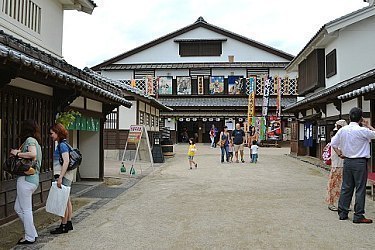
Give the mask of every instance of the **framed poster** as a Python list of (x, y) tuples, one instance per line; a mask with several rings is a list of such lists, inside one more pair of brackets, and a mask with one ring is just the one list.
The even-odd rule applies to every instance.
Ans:
[(244, 80), (242, 76), (228, 76), (228, 94), (235, 95), (242, 94), (243, 92), (243, 82), (245, 79)]
[(191, 93), (191, 78), (189, 77), (177, 77), (177, 94), (180, 95), (190, 95)]
[(153, 81), (154, 80), (152, 76), (147, 76), (146, 79), (146, 84), (147, 94), (150, 95), (155, 95)]
[(209, 90), (210, 94), (223, 94), (224, 92), (224, 77), (222, 76), (212, 76), (210, 79)]
[(158, 91), (159, 95), (172, 95), (172, 76), (161, 76), (163, 77), (159, 77), (159, 82)]

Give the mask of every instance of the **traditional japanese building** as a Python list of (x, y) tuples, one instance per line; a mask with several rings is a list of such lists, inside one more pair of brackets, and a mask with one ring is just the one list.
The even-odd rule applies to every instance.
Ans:
[[(81, 178), (101, 180), (104, 174), (104, 165), (103, 132), (106, 116), (121, 105), (130, 109), (132, 104), (126, 97), (122, 90), (113, 85), (95, 78), (88, 73), (69, 64), (62, 59), (62, 44), (63, 14), (65, 9), (74, 9), (88, 13), (92, 12), (96, 5), (91, 0), (61, 1), (47, 1), (31, 0), (25, 1), (5, 0), (0, 2), (0, 149), (0, 157), (2, 163), (8, 156), (10, 149), (19, 147), (21, 143), (18, 137), (21, 122), (26, 119), (35, 119), (41, 127), (42, 140), (41, 144), (43, 156), (40, 177), (40, 184), (33, 196), (33, 203), (36, 208), (44, 205), (47, 197), (53, 175), (52, 160), (54, 145), (49, 137), (49, 128), (54, 122), (58, 113), (63, 111), (72, 110), (79, 111), (81, 115), (70, 132), (69, 140), (72, 145), (79, 148), (83, 155), (83, 160), (79, 170)], [(16, 189), (16, 177), (5, 173), (0, 165), (0, 224), (15, 218), (14, 206)]]
[(373, 1), (368, 6), (336, 19), (323, 25), (319, 31), (311, 39), (302, 50), (290, 63), (286, 68), (288, 72), (298, 72), (299, 82), (298, 89), (299, 95), (305, 98), (285, 108), (284, 112), (293, 112), (298, 119), (292, 126), (291, 153), (301, 155), (307, 155), (320, 158), (323, 148), (330, 139), (329, 133), (333, 130), (335, 121), (342, 119), (349, 121), (349, 112), (352, 107), (360, 107), (364, 112), (364, 117), (373, 121), (374, 107), (373, 95), (375, 75), (375, 49), (372, 45), (375, 38), (375, 9)]
[[(153, 95), (166, 106), (171, 107), (174, 111), (166, 110), (160, 112), (160, 126), (170, 128), (172, 136), (174, 142), (181, 141), (183, 134), (193, 137), (197, 137), (199, 142), (209, 142), (209, 137), (208, 133), (213, 123), (219, 130), (226, 124), (231, 130), (236, 122), (242, 123), (246, 121), (249, 102), (249, 77), (256, 81), (255, 94), (255, 116), (262, 117), (262, 111), (264, 84), (267, 79), (271, 82), (269, 91), (271, 96), (267, 102), (268, 110), (267, 117), (276, 115), (278, 83), (280, 83), (281, 99), (281, 106), (285, 107), (297, 101), (297, 81), (294, 73), (286, 74), (284, 67), (293, 59), (292, 55), (211, 24), (200, 17), (196, 22), (108, 60), (91, 68), (107, 77), (139, 87), (148, 94)], [(294, 115), (290, 113), (282, 113), (282, 124), (286, 140), (289, 133), (289, 123)], [(138, 83), (143, 81), (143, 85)]]

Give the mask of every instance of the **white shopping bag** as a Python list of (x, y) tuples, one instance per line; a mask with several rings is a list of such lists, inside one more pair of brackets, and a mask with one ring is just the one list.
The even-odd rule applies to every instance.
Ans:
[(57, 182), (52, 182), (52, 183), (48, 196), (46, 204), (46, 211), (53, 214), (63, 217), (64, 216), (71, 188), (63, 185), (61, 185), (61, 189), (57, 187)]

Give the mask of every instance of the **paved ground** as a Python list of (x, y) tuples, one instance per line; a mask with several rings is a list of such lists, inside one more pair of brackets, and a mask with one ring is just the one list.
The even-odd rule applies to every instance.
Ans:
[[(45, 249), (216, 249), (236, 249), (240, 248), (265, 249), (374, 249), (375, 224), (358, 226), (350, 221), (339, 221), (336, 214), (328, 210), (324, 202), (327, 172), (312, 165), (287, 156), (288, 148), (260, 148), (260, 158), (257, 164), (244, 163), (219, 164), (219, 149), (212, 149), (204, 145), (198, 145), (198, 152), (196, 157), (198, 164), (198, 170), (189, 170), (186, 157), (187, 145), (175, 146), (176, 155), (154, 173), (144, 178), (128, 190), (104, 205), (99, 209), (74, 225), (74, 231), (52, 238), (44, 245)], [(367, 199), (367, 217), (375, 218), (375, 203)]]

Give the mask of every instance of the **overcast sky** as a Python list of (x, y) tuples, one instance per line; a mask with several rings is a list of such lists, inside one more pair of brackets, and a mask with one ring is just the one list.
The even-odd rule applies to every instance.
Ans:
[(324, 24), (334, 19), (368, 5), (361, 0), (232, 0), (137, 0), (133, 1), (121, 0), (93, 0), (98, 6), (91, 15), (86, 14), (75, 11), (65, 11), (63, 50), (64, 59), (69, 63), (80, 68), (87, 66), (91, 67), (108, 59), (189, 25), (193, 24), (200, 15), (209, 23), (289, 53), (293, 55), (297, 54)]

